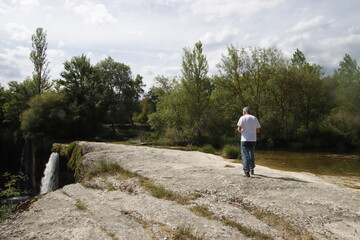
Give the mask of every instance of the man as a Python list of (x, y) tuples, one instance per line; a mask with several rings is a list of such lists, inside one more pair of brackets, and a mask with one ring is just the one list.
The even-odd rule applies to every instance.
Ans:
[(243, 116), (241, 116), (237, 124), (238, 128), (237, 129), (241, 136), (241, 150), (243, 169), (246, 177), (250, 177), (250, 173), (254, 176), (255, 161), (254, 154), (255, 144), (256, 146), (257, 135), (260, 131), (260, 125), (258, 119), (254, 116), (250, 114), (250, 108), (246, 106), (243, 110)]

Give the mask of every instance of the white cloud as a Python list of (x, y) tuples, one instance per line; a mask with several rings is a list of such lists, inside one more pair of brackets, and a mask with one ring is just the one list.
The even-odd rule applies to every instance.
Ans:
[(13, 9), (8, 5), (2, 2), (0, 2), (0, 15), (5, 15), (10, 13)]
[(174, 6), (174, 5), (180, 1), (177, 0), (156, 0), (156, 3), (162, 5)]
[(293, 32), (303, 32), (315, 30), (322, 29), (326, 28), (334, 22), (331, 20), (326, 19), (324, 16), (315, 16), (315, 17), (307, 21), (301, 21), (299, 22), (288, 31)]
[(237, 37), (240, 32), (239, 28), (225, 27), (221, 30), (216, 32), (208, 32), (201, 38), (199, 39), (203, 42), (204, 46), (206, 43), (207, 45), (223, 43), (228, 42), (232, 40), (236, 37)]
[(48, 49), (47, 51), (47, 55), (48, 55), (50, 62), (53, 59), (60, 57), (65, 57), (65, 52), (63, 50), (59, 49)]
[[(322, 61), (333, 66), (337, 66), (340, 60), (344, 57), (345, 53), (350, 54), (350, 56), (358, 60), (360, 59), (360, 34), (350, 34), (350, 35), (338, 37), (332, 37), (324, 39), (319, 42), (319, 52), (326, 53), (323, 58)], [(332, 55), (328, 58), (329, 53)]]
[(221, 1), (215, 0), (196, 0), (191, 3), (191, 9), (194, 14), (204, 15), (207, 21), (212, 21), (221, 18), (232, 16), (236, 16), (242, 21), (248, 20), (252, 16), (264, 10), (271, 9), (284, 1), (282, 0), (251, 0), (253, 1), (245, 0), (240, 0), (236, 1), (230, 0), (225, 0)]
[(27, 40), (28, 40), (32, 33), (31, 32), (26, 26), (17, 24), (15, 23), (7, 23), (9, 24), (5, 24), (5, 29), (10, 35), (10, 39), (18, 41)]
[(110, 14), (108, 10), (104, 4), (95, 4), (91, 2), (85, 0), (82, 4), (74, 6), (69, 4), (68, 2), (65, 3), (67, 7), (72, 7), (72, 9), (75, 14), (84, 18), (85, 23), (92, 24), (99, 24), (114, 23), (118, 20), (115, 17)]
[(29, 55), (31, 51), (31, 49), (20, 46), (18, 46), (12, 49), (5, 48), (0, 54), (0, 79), (5, 82), (18, 80), (20, 79), (24, 79), (32, 73), (32, 64), (29, 59)]
[(39, 4), (39, 0), (12, 0), (13, 3), (18, 4), (23, 7), (38, 6)]

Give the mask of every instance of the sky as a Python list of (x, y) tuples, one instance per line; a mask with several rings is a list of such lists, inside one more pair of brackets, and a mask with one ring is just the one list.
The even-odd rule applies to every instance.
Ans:
[(227, 55), (227, 47), (231, 44), (238, 48), (260, 47), (265, 48), (274, 47), (282, 51), (285, 57), (291, 58), (296, 49), (302, 51), (309, 62), (318, 64), (324, 67), (324, 72), (330, 74), (338, 67), (341, 60), (347, 53), (360, 64), (360, 0), (178, 0), (21, 0), (0, 0), (0, 85), (6, 88), (9, 81), (21, 82), (33, 74), (33, 64), (29, 58), (32, 47), (31, 37), (39, 26), (46, 30), (48, 47), (47, 52), (51, 79), (59, 79), (63, 68), (63, 63), (83, 54), (88, 57), (93, 65), (109, 56), (116, 61), (130, 66), (134, 77), (138, 74), (142, 75), (147, 91), (154, 83), (154, 78), (159, 75), (169, 77), (181, 75), (181, 64), (184, 48), (193, 48), (195, 43), (199, 41), (203, 42), (203, 52), (206, 56), (209, 64), (209, 76), (219, 73), (216, 67), (223, 55)]

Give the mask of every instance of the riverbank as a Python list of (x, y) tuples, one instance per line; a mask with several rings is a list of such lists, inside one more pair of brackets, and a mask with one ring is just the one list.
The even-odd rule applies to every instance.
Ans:
[(250, 178), (242, 177), (242, 164), (232, 162), (215, 155), (205, 153), (112, 144), (82, 142), (84, 152), (83, 163), (90, 169), (96, 167), (101, 161), (116, 165), (116, 171), (95, 177), (81, 183), (67, 185), (61, 189), (41, 196), (24, 211), (19, 212), (0, 224), (0, 239), (165, 239), (174, 239), (181, 234), (206, 239), (357, 239), (360, 222), (359, 190), (345, 188), (331, 183), (313, 174), (307, 173), (286, 172), (259, 166), (255, 169), (255, 174)]

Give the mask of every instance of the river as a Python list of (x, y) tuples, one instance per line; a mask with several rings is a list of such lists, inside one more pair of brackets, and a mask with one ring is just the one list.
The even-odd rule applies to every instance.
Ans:
[(331, 183), (345, 187), (356, 189), (360, 190), (360, 155), (326, 154), (328, 153), (302, 153), (282, 151), (256, 151), (256, 164), (267, 167), (284, 171), (303, 172), (308, 172), (316, 175)]
[(256, 151), (256, 163), (260, 165), (269, 167), (275, 169), (288, 171), (303, 172), (308, 172), (316, 174), (334, 176), (349, 176), (360, 177), (360, 155), (342, 155), (338, 154), (316, 153), (302, 153), (282, 151)]

